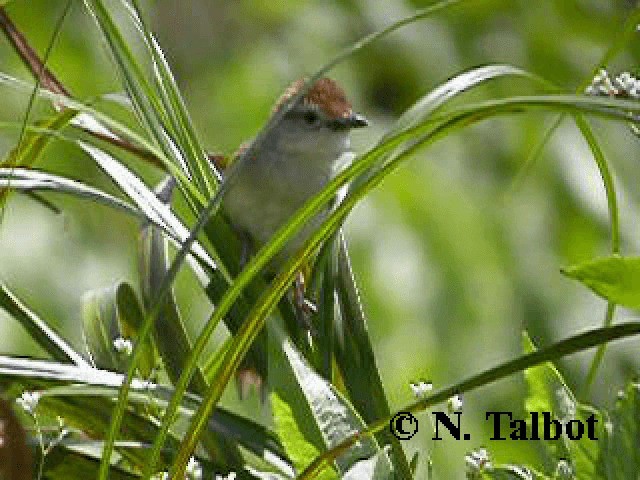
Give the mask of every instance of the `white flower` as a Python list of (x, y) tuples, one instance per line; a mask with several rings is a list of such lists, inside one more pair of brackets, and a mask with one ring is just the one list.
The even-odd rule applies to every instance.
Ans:
[(119, 353), (123, 353), (127, 356), (131, 355), (133, 350), (133, 346), (132, 341), (123, 337), (117, 337), (113, 342), (113, 346), (115, 350)]
[(479, 479), (479, 474), (484, 471), (492, 468), (492, 467), (488, 452), (484, 447), (479, 449), (471, 452), (465, 456), (465, 461), (467, 468), (468, 476), (472, 478), (476, 478), (476, 475)]
[(419, 399), (426, 397), (428, 393), (433, 390), (433, 384), (430, 382), (421, 381), (419, 382), (410, 384), (410, 387), (415, 397)]
[(186, 467), (186, 477), (190, 480), (202, 480), (202, 469), (198, 461), (194, 457), (190, 457), (189, 461)]
[(556, 467), (556, 471), (553, 477), (561, 480), (565, 479), (569, 480), (575, 478), (574, 473), (571, 466), (567, 460), (561, 459), (558, 463)]
[(219, 475), (221, 474), (216, 474), (215, 479), (216, 480), (235, 480), (237, 475), (236, 474), (235, 472), (230, 472), (229, 475), (225, 476)]
[(463, 403), (462, 401), (462, 397), (458, 394), (456, 394), (448, 400), (448, 408), (450, 412), (457, 412), (461, 411)]
[(24, 391), (20, 398), (15, 401), (25, 410), (25, 411), (31, 415), (35, 414), (35, 410), (39, 401), (41, 397), (41, 393), (33, 391), (35, 392)]

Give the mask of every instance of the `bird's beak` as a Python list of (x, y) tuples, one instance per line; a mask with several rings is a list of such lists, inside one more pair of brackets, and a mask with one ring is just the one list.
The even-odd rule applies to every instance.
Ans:
[(363, 116), (357, 113), (352, 112), (347, 116), (337, 119), (331, 122), (331, 127), (335, 130), (345, 130), (353, 128), (358, 128), (368, 126), (369, 124), (368, 120)]
[(353, 113), (345, 119), (346, 123), (349, 128), (358, 128), (365, 127), (369, 125), (369, 121), (362, 115), (358, 113)]

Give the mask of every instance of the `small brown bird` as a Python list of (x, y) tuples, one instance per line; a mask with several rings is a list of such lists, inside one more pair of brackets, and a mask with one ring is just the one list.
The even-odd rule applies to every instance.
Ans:
[[(349, 136), (351, 129), (369, 125), (364, 117), (354, 112), (342, 88), (334, 81), (328, 78), (320, 78), (308, 91), (283, 117), (246, 161), (234, 162), (225, 176), (227, 180), (222, 203), (235, 228), (249, 235), (250, 239), (258, 246), (266, 243), (279, 228), (311, 197), (317, 193), (332, 179), (345, 156), (351, 154)], [(326, 215), (326, 211), (311, 220), (302, 230), (273, 260), (267, 270), (273, 273), (287, 259), (298, 250), (309, 235), (322, 221)], [(298, 80), (289, 86), (274, 108), (274, 114), (279, 111), (286, 102), (299, 92), (304, 84), (304, 80)]]

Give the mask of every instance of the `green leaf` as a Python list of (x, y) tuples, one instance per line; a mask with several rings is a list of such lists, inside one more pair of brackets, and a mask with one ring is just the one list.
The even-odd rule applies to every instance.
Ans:
[(41, 171), (16, 167), (14, 168), (0, 168), (0, 187), (26, 191), (37, 191), (41, 190), (61, 193), (70, 194), (104, 204), (110, 207), (118, 209), (141, 218), (146, 218), (140, 210), (128, 203), (103, 191), (86, 185), (78, 181)]
[[(276, 401), (281, 403), (277, 412), (283, 416), (276, 419), (278, 432), (287, 452), (298, 468), (305, 467), (314, 456), (305, 456), (317, 449), (325, 450), (333, 447), (349, 436), (366, 428), (365, 424), (352, 406), (335, 388), (312, 369), (281, 329), (273, 328), (269, 338), (273, 345), (269, 352), (270, 366), (269, 376), (271, 380), (273, 390), (277, 396)], [(360, 460), (373, 458), (382, 452), (382, 456), (369, 463), (360, 465), (355, 471), (360, 472), (370, 471), (382, 476), (358, 478), (391, 478), (391, 466), (388, 456), (380, 448), (374, 438), (362, 438), (359, 444), (344, 452), (336, 461), (339, 470), (343, 476)]]
[[(276, 432), (285, 452), (292, 462), (296, 470), (299, 471), (305, 466), (309, 458), (313, 458), (320, 453), (320, 449), (306, 438), (307, 437), (303, 431), (307, 429), (310, 422), (305, 422), (304, 419), (297, 418), (293, 411), (294, 407), (285, 401), (275, 390), (270, 393), (270, 400)], [(333, 471), (327, 471), (319, 478), (335, 478), (337, 474)]]
[(94, 290), (84, 293), (82, 305), (83, 335), (88, 351), (95, 366), (102, 369), (122, 371), (126, 368), (128, 354), (124, 352), (119, 352), (114, 344), (118, 338), (132, 342), (131, 338), (125, 338), (121, 326), (116, 303), (116, 295), (117, 287), (112, 286), (106, 288)]
[(614, 255), (600, 258), (562, 269), (562, 273), (570, 278), (578, 280), (596, 293), (610, 302), (622, 305), (631, 308), (640, 308), (640, 257), (622, 257)]
[(624, 391), (620, 393), (610, 419), (611, 428), (604, 431), (601, 441), (601, 453), (598, 463), (598, 472), (601, 477), (610, 480), (621, 480), (635, 478), (640, 470), (640, 451), (638, 447), (640, 443), (640, 385), (636, 382), (630, 382)]
[[(168, 231), (174, 240), (181, 244), (189, 237), (189, 231), (167, 206), (160, 201), (151, 189), (144, 184), (139, 178), (124, 165), (106, 152), (83, 142), (79, 142), (80, 146), (98, 165), (144, 213), (152, 223), (161, 225)], [(195, 242), (190, 250), (193, 256), (209, 269), (216, 270), (216, 264), (200, 244)], [(202, 268), (195, 263), (191, 263), (191, 267), (202, 284), (206, 286), (208, 278)]]
[[(528, 394), (525, 403), (525, 412), (539, 412), (537, 429), (541, 438), (544, 430), (542, 412), (548, 412), (552, 414), (552, 419), (560, 422), (563, 427), (570, 421), (577, 420), (584, 426), (584, 433), (580, 439), (569, 439), (565, 432), (556, 440), (542, 440), (543, 444), (554, 466), (561, 460), (567, 460), (573, 470), (586, 478), (595, 478), (599, 446), (597, 440), (601, 436), (603, 429), (603, 420), (601, 414), (589, 406), (579, 404), (559, 372), (551, 362), (545, 362), (544, 364), (525, 370), (524, 374), (528, 388)], [(535, 346), (527, 334), (523, 332), (523, 349), (525, 353), (532, 353), (536, 351)], [(590, 439), (587, 433), (588, 426), (587, 419), (593, 415), (595, 421), (595, 437)]]
[[(144, 314), (134, 291), (132, 287), (126, 283), (121, 283), (116, 290), (116, 306), (121, 330), (125, 338), (130, 338), (138, 342), (138, 335), (144, 318)], [(145, 339), (143, 347), (144, 351), (139, 365), (140, 373), (143, 378), (149, 378), (151, 375), (156, 365), (155, 358), (155, 351), (152, 343), (150, 339)]]
[(61, 361), (70, 361), (77, 365), (88, 367), (89, 365), (79, 353), (78, 353), (45, 322), (23, 304), (19, 300), (16, 296), (12, 294), (4, 284), (0, 282), (0, 307), (17, 320), (21, 325), (40, 346), (55, 359)]
[[(85, 294), (83, 300), (83, 331), (86, 344), (93, 361), (97, 367), (111, 370), (124, 371), (128, 362), (130, 352), (117, 350), (116, 342), (130, 342), (131, 347), (137, 339), (138, 330), (143, 318), (143, 313), (131, 285), (123, 283), (116, 286), (90, 291)], [(143, 360), (139, 364), (140, 375), (144, 378), (148, 378), (155, 367), (154, 349), (148, 340), (144, 346)]]

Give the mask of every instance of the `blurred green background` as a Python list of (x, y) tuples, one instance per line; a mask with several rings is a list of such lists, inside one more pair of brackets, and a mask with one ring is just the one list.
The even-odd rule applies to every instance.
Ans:
[[(523, 329), (541, 346), (603, 323), (606, 303), (559, 273), (560, 267), (611, 252), (604, 192), (591, 154), (572, 123), (565, 120), (521, 184), (513, 180), (556, 116), (539, 113), (494, 119), (450, 137), (411, 159), (356, 208), (347, 221), (346, 230), (383, 380), (394, 410), (413, 400), (409, 381), (423, 379), (444, 387), (519, 354)], [(146, 3), (149, 20), (181, 86), (196, 127), (208, 150), (228, 153), (255, 134), (268, 117), (273, 102), (292, 79), (312, 73), (348, 44), (431, 2), (400, 0), (371, 1), (347, 0), (328, 2), (278, 1), (165, 0)], [(505, 63), (530, 70), (571, 93), (586, 80), (619, 33), (636, 2), (619, 0), (477, 0), (402, 29), (343, 62), (330, 74), (344, 86), (356, 109), (371, 119), (372, 127), (354, 132), (353, 145), (359, 153), (374, 143), (412, 102), (455, 74), (482, 64)], [(79, 315), (84, 291), (136, 278), (137, 222), (106, 208), (63, 197), (48, 197), (64, 210), (57, 216), (25, 196), (11, 195), (0, 226), (0, 278), (27, 304), (78, 346), (82, 344)], [(496, 461), (540, 461), (535, 443), (491, 442), (485, 419), (486, 410), (521, 411), (525, 387), (520, 375), (464, 396), (463, 421), (473, 440), (434, 442), (425, 415), (418, 435), (405, 446), (433, 458), (434, 472), (444, 478), (461, 478), (465, 452), (486, 445)], [(122, 90), (97, 29), (79, 1), (75, 2), (47, 63), (76, 97), (89, 101), (100, 94)], [(638, 254), (638, 190), (637, 139), (623, 123), (591, 122), (615, 173), (621, 207), (623, 254)], [(638, 372), (637, 340), (611, 344), (589, 401), (610, 406), (624, 381)], [(41, 0), (9, 3), (9, 15), (40, 53), (44, 52), (65, 2)], [(81, 152), (55, 144), (48, 148), (39, 166), (115, 192), (108, 179)], [(182, 311), (194, 332), (212, 309), (187, 271), (177, 282)], [(0, 311), (0, 354), (41, 355), (13, 320)], [(529, 82), (504, 80), (483, 87), (467, 97), (477, 99), (535, 92)], [(0, 120), (22, 121), (29, 98), (1, 86)], [(592, 354), (572, 355), (559, 365), (573, 389), (582, 387)], [(608, 67), (611, 73), (637, 70), (640, 40), (622, 51)], [(31, 80), (4, 38), (0, 42), (0, 71)], [(225, 402), (239, 412), (259, 409), (259, 401), (252, 397), (243, 407), (230, 392)], [(158, 172), (135, 161), (128, 163), (150, 183), (161, 178)], [(1, 133), (0, 144), (4, 156), (17, 141), (17, 133)], [(637, 312), (617, 310), (616, 322), (634, 318)]]

